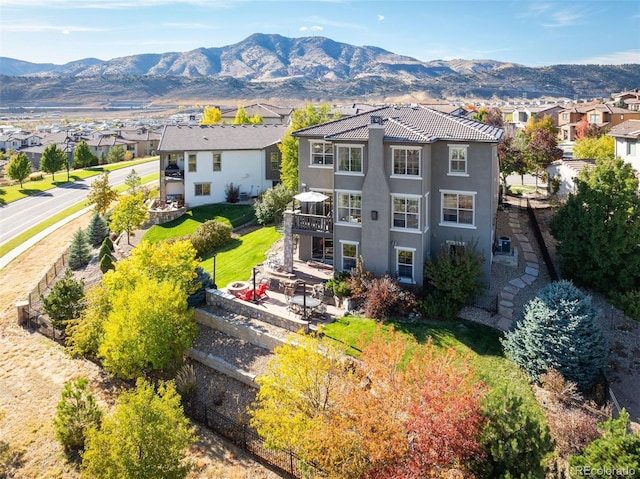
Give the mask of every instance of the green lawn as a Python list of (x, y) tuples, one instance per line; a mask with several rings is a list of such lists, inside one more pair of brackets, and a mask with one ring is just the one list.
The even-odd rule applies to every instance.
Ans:
[[(415, 339), (417, 348), (431, 337), (433, 345), (441, 349), (452, 348), (463, 355), (469, 355), (469, 361), (478, 379), (484, 381), (490, 389), (499, 389), (507, 386), (523, 399), (524, 403), (536, 411), (541, 412), (532, 392), (525, 374), (512, 362), (503, 356), (502, 349), (499, 340), (501, 333), (495, 329), (479, 324), (460, 320), (451, 322), (423, 320), (411, 323), (389, 321), (382, 326), (384, 330), (395, 330)], [(356, 356), (361, 337), (369, 338), (378, 327), (378, 323), (371, 319), (350, 316), (340, 318), (324, 327), (322, 331), (328, 337), (349, 346), (348, 352)]]
[(255, 219), (253, 207), (249, 205), (219, 203), (217, 204), (207, 205), (193, 208), (176, 220), (159, 225), (155, 225), (147, 231), (143, 239), (153, 242), (190, 234), (194, 232), (199, 225), (209, 220), (215, 220), (229, 224), (233, 227), (237, 227), (251, 222)]
[[(52, 188), (60, 186), (67, 183), (67, 176), (66, 171), (61, 171), (56, 173), (56, 181), (52, 180), (51, 175), (45, 175), (44, 179), (36, 181), (24, 181), (22, 189), (19, 184), (0, 187), (0, 205), (7, 204), (30, 195), (37, 194)], [(89, 168), (73, 170), (70, 173), (70, 181), (73, 182), (100, 174), (104, 171), (110, 171), (155, 160), (159, 157), (151, 157), (132, 161)]]

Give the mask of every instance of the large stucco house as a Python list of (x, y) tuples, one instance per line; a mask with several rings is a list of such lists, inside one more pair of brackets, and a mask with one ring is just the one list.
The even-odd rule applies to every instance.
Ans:
[(160, 159), (160, 200), (174, 199), (183, 201), (189, 207), (226, 201), (225, 190), (229, 184), (240, 187), (241, 198), (254, 197), (279, 182), (280, 153), (278, 146), (288, 126), (277, 124), (265, 125), (167, 125), (164, 130), (158, 148)]
[(608, 134), (615, 138), (615, 147), (614, 145), (615, 156), (622, 158), (626, 162), (630, 163), (635, 170), (640, 173), (640, 120), (635, 119), (628, 120), (613, 127)]
[(322, 202), (303, 202), (292, 216), (291, 233), (299, 235), (298, 256), (300, 260), (317, 260), (333, 264), (334, 270), (349, 270), (362, 255), (366, 269), (378, 276), (389, 274), (408, 284), (422, 285), (425, 259), (438, 255), (441, 248), (460, 248), (475, 240), (485, 259), (483, 273), (488, 284), (494, 246), (499, 184), (497, 145), (503, 134), (502, 129), (472, 120), (423, 107), (384, 107), (297, 131), (293, 135), (299, 139), (299, 182), (301, 191), (316, 191), (328, 197)]

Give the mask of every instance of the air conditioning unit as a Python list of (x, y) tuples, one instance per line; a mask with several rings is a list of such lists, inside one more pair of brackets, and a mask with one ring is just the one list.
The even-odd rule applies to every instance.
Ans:
[(503, 254), (511, 254), (511, 241), (510, 237), (502, 236), (498, 238), (498, 240), (497, 251)]

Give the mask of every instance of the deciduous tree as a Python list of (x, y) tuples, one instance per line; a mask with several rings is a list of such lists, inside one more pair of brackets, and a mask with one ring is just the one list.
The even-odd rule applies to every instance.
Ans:
[(529, 166), (525, 155), (526, 145), (524, 141), (524, 135), (511, 136), (506, 134), (498, 145), (498, 156), (500, 168), (500, 172), (504, 186), (507, 186), (507, 177), (514, 173), (522, 176), (529, 171)]
[(128, 478), (145, 479), (184, 479), (192, 466), (186, 459), (186, 451), (196, 438), (193, 430), (183, 412), (179, 396), (176, 392), (173, 383), (161, 383), (155, 392), (151, 385), (139, 379), (134, 390), (123, 392), (117, 400), (113, 413), (104, 418), (100, 428), (91, 429), (88, 434), (81, 468), (84, 475), (98, 479)]
[(132, 194), (136, 194), (141, 186), (141, 179), (140, 177), (133, 168), (128, 175), (125, 180), (125, 184), (128, 188), (128, 192)]
[(241, 106), (239, 106), (236, 115), (232, 123), (232, 124), (236, 125), (249, 124), (262, 124), (263, 122), (262, 117), (257, 114), (251, 117), (249, 117), (245, 109)]
[(25, 153), (21, 152), (16, 154), (12, 156), (10, 161), (7, 167), (7, 174), (11, 179), (19, 182), (22, 189), (24, 180), (28, 178), (31, 172), (31, 163)]
[(607, 292), (614, 291), (619, 293), (640, 288), (640, 256), (638, 246), (640, 242), (640, 197), (638, 193), (638, 180), (630, 164), (618, 158), (612, 160), (597, 160), (595, 168), (582, 170), (577, 181), (578, 189), (576, 194), (570, 194), (565, 204), (560, 206), (551, 222), (551, 232), (557, 241), (563, 274), (577, 282)]
[(277, 219), (282, 219), (282, 213), (293, 198), (293, 193), (285, 187), (282, 182), (261, 194), (259, 198), (255, 201), (254, 206), (256, 217), (260, 224), (267, 224), (272, 223)]
[(40, 162), (40, 170), (46, 173), (52, 174), (53, 181), (55, 181), (55, 172), (62, 170), (65, 166), (67, 162), (67, 156), (62, 150), (58, 148), (56, 144), (53, 143), (44, 148)]
[(203, 113), (203, 118), (201, 124), (204, 125), (218, 125), (221, 121), (221, 112), (219, 108), (215, 107), (205, 107)]
[(130, 243), (130, 234), (141, 227), (149, 217), (143, 195), (140, 192), (135, 194), (126, 194), (119, 197), (118, 202), (109, 219), (109, 223), (112, 230), (117, 233), (126, 232), (128, 245)]
[(104, 216), (108, 210), (111, 204), (118, 196), (117, 191), (110, 186), (107, 171), (105, 171), (96, 179), (92, 182), (90, 191), (87, 197), (87, 201), (89, 205), (93, 204), (95, 213), (101, 216)]
[(85, 140), (82, 140), (76, 147), (73, 154), (74, 158), (73, 163), (74, 168), (85, 168), (93, 165), (94, 163), (97, 164), (97, 158), (93, 154)]
[(596, 138), (590, 137), (585, 137), (576, 141), (573, 150), (573, 158), (578, 159), (593, 159), (606, 160), (610, 161), (614, 159), (615, 155), (615, 141), (613, 137), (605, 135), (603, 135)]

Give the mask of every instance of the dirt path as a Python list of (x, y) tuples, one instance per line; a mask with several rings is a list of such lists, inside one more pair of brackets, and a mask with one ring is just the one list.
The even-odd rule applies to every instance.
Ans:
[[(0, 315), (0, 418), (0, 443), (8, 443), (11, 448), (11, 465), (7, 472), (10, 478), (46, 478), (61, 477), (72, 479), (79, 477), (76, 465), (66, 461), (62, 449), (54, 438), (52, 422), (64, 383), (81, 376), (89, 377), (94, 393), (104, 407), (108, 407), (116, 395), (118, 387), (92, 362), (68, 358), (61, 347), (40, 335), (18, 326), (15, 303), (26, 299), (27, 294), (42, 277), (69, 244), (73, 233), (79, 228), (86, 228), (92, 215), (86, 214), (61, 228), (13, 261), (0, 272), (0, 296), (2, 300)], [(201, 428), (198, 432), (200, 440), (192, 449), (191, 454), (197, 466), (189, 477), (193, 479), (206, 478), (261, 478), (270, 479), (281, 477), (254, 461), (240, 450)]]

